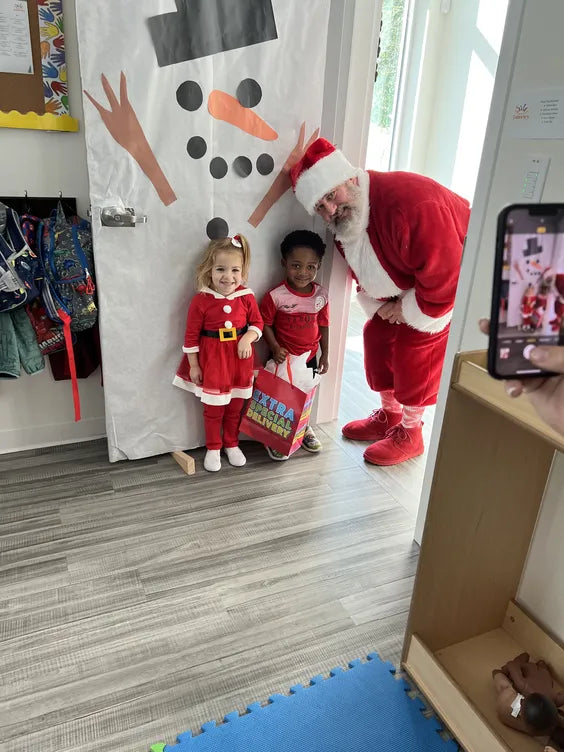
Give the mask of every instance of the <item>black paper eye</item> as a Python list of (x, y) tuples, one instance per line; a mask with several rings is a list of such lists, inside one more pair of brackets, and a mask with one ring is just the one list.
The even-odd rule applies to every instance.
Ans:
[(241, 81), (237, 87), (236, 96), (241, 105), (246, 108), (251, 108), (256, 106), (262, 99), (262, 90), (257, 81), (251, 78), (248, 78)]
[(176, 92), (177, 103), (183, 108), (189, 111), (195, 111), (202, 105), (203, 99), (203, 95), (202, 90), (198, 83), (189, 80), (181, 83)]

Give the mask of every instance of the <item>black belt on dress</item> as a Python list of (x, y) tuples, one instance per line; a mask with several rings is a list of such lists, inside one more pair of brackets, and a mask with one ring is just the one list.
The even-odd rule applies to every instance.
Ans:
[(238, 330), (234, 327), (230, 328), (221, 328), (218, 330), (201, 330), (200, 334), (203, 336), (220, 339), (222, 341), (231, 341), (235, 340), (240, 336), (244, 334), (248, 331), (248, 326), (246, 325)]

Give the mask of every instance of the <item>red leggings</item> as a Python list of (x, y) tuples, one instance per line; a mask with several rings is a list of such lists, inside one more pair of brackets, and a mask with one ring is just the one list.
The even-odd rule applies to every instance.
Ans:
[[(242, 408), (245, 400), (241, 398), (233, 398), (229, 404), (225, 405), (214, 405), (204, 404), (204, 422), (206, 438), (206, 448), (212, 450), (234, 447), (238, 446), (239, 424), (240, 426)], [(223, 442), (222, 440), (221, 431), (223, 427)]]

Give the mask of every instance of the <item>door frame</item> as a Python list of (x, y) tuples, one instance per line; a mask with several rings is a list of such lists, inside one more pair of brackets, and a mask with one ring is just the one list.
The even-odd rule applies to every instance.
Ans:
[[(382, 0), (331, 0), (326, 60), (323, 113), (320, 134), (339, 147), (353, 165), (364, 166), (366, 158), (381, 15)], [(338, 414), (344, 363), (352, 281), (346, 264), (334, 246), (333, 239), (320, 220), (316, 220), (316, 229), (321, 235), (326, 234), (327, 248), (334, 250), (322, 267), (321, 282), (328, 288), (331, 308), (330, 341), (330, 369), (320, 385), (314, 422), (322, 423), (336, 419)]]

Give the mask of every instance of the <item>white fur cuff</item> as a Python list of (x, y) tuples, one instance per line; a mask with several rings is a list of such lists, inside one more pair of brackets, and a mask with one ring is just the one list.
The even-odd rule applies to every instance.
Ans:
[(378, 300), (370, 296), (365, 291), (361, 290), (357, 293), (357, 301), (368, 319), (372, 319), (375, 314), (378, 310), (386, 301)]
[(417, 302), (415, 294), (415, 289), (411, 288), (405, 295), (402, 300), (402, 312), (407, 324), (413, 328), (423, 332), (432, 333), (437, 333), (443, 331), (450, 322), (452, 315), (452, 310), (442, 316), (434, 318), (422, 312)]

